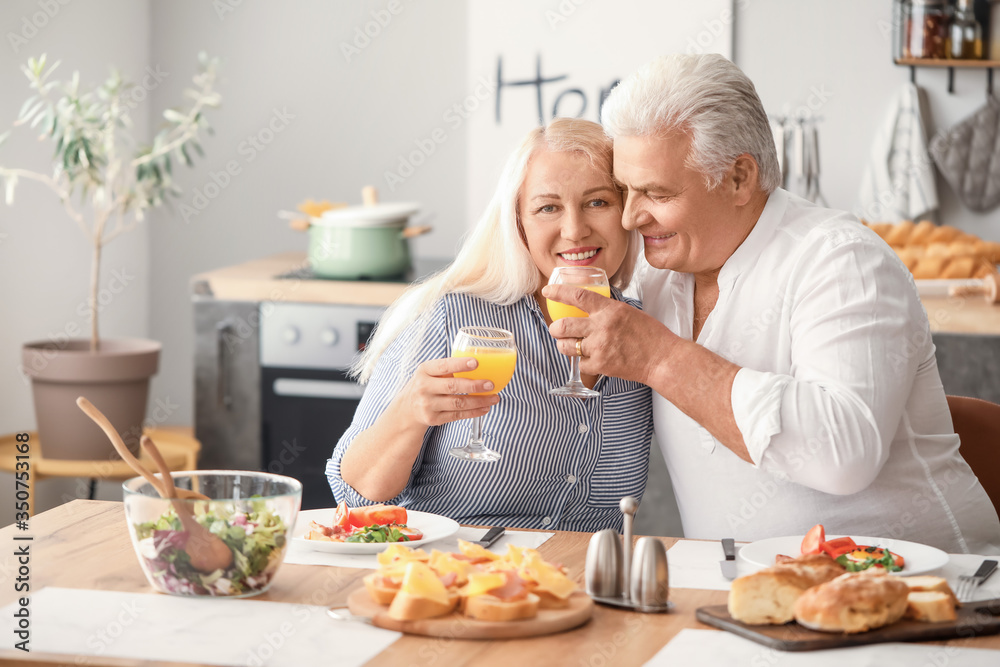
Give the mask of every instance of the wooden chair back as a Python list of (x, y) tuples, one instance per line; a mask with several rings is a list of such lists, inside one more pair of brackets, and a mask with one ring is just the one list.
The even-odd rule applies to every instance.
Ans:
[(1000, 405), (982, 399), (948, 395), (947, 399), (955, 431), (961, 437), (960, 453), (976, 475), (996, 509), (1000, 514)]

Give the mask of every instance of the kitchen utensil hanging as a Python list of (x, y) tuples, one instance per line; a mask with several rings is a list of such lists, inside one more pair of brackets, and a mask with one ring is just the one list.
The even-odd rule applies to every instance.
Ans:
[(826, 206), (827, 202), (820, 189), (820, 169), (818, 123), (823, 118), (807, 113), (801, 113), (794, 116), (788, 114), (771, 117), (770, 123), (775, 143), (779, 166), (782, 176), (782, 188), (820, 205)]

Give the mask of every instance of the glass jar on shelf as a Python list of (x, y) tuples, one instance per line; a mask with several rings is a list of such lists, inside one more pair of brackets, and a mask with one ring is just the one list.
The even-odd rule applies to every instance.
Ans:
[(949, 25), (947, 54), (950, 59), (981, 59), (983, 55), (983, 30), (974, 13), (972, 0), (958, 0), (955, 13)]
[(905, 29), (903, 37), (903, 57), (910, 58), (942, 59), (947, 57), (949, 16), (947, 0), (911, 0), (905, 20)]

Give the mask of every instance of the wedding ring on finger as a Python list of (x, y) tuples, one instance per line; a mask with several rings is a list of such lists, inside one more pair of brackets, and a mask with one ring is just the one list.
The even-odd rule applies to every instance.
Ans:
[(577, 340), (575, 344), (575, 348), (576, 356), (583, 358), (582, 347), (582, 338)]

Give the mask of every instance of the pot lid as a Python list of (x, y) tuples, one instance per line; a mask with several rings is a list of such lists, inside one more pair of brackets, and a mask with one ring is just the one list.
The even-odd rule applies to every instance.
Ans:
[(325, 212), (318, 218), (312, 220), (312, 225), (336, 227), (342, 226), (361, 227), (381, 227), (404, 226), (408, 218), (421, 209), (418, 203), (390, 203), (347, 207), (330, 210)]

